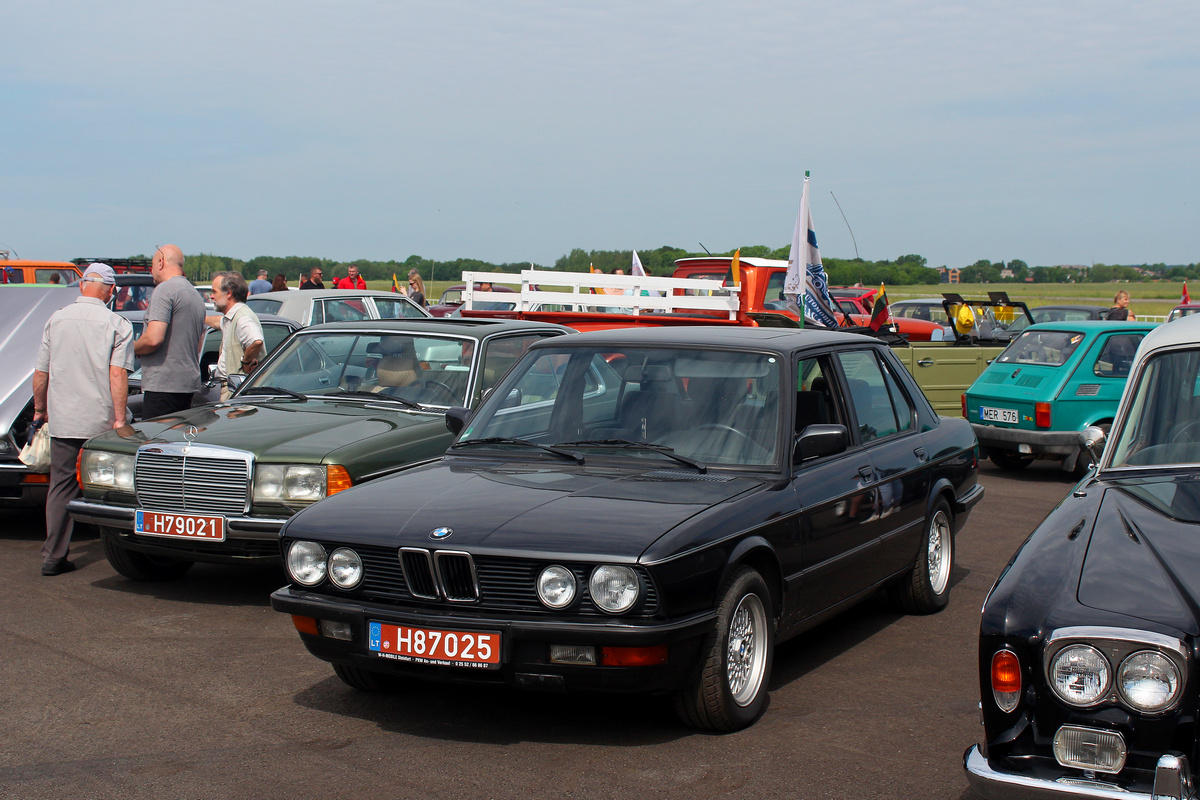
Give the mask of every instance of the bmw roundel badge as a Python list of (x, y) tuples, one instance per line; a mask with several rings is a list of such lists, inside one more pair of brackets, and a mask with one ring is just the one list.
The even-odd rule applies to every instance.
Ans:
[(447, 538), (452, 535), (453, 531), (450, 527), (438, 527), (431, 531), (428, 537), (433, 540), (442, 540)]

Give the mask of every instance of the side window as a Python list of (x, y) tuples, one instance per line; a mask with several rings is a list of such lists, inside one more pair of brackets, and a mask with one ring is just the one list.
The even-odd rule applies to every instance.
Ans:
[[(339, 299), (322, 300), (323, 312), (323, 321), (330, 322), (356, 321), (370, 319), (365, 302), (360, 299)], [(316, 321), (316, 312), (314, 308), (314, 324)]]
[[(874, 353), (868, 350), (839, 352), (837, 357), (846, 376), (849, 389), (849, 401), (854, 410), (861, 440), (865, 443), (897, 433), (900, 429), (888, 384), (888, 379)], [(911, 409), (907, 425), (911, 428)]]
[(264, 338), (264, 354), (272, 352), (293, 330), (287, 325), (266, 323), (262, 325)]
[(914, 410), (899, 385), (895, 377), (885, 365), (883, 372), (885, 382), (897, 421), (899, 431), (906, 431), (912, 429), (914, 422)]
[(252, 298), (247, 301), (246, 305), (257, 314), (277, 314), (282, 306), (282, 302), (277, 300), (257, 300)]
[(1127, 379), (1131, 367), (1134, 354), (1144, 334), (1120, 334), (1111, 336), (1104, 342), (1093, 367), (1093, 373), (1098, 377)]
[(524, 335), (489, 340), (483, 355), (480, 389), (484, 390), (493, 387), (496, 383), (532, 344), (544, 337), (534, 335)]
[(796, 411), (794, 429), (797, 435), (810, 425), (817, 424), (842, 424), (834, 399), (833, 388), (835, 386), (828, 355), (802, 359), (798, 362), (797, 377)]
[(310, 323), (308, 324), (313, 325), (325, 323), (324, 304), (320, 302), (314, 302), (312, 305), (312, 311)]
[(412, 303), (402, 299), (380, 298), (376, 297), (374, 301), (381, 319), (391, 319), (416, 318), (425, 316)]

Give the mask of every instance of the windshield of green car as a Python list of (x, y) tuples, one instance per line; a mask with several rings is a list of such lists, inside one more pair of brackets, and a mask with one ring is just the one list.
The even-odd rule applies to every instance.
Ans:
[(1054, 366), (1059, 366), (1067, 362), (1084, 338), (1082, 333), (1075, 331), (1030, 330), (1023, 333), (1009, 345), (997, 359), (999, 363), (1022, 364), (1036, 364)]
[(1200, 350), (1188, 349), (1162, 353), (1147, 360), (1131, 396), (1127, 417), (1121, 430), (1114, 431), (1113, 454), (1110, 467), (1158, 467), (1200, 464)]
[[(660, 460), (673, 467), (663, 450), (712, 466), (774, 466), (778, 458), (781, 362), (778, 356), (748, 352), (727, 352), (679, 348), (610, 347), (566, 347), (539, 349), (528, 354), (498, 386), (459, 438), (460, 444), (473, 440), (519, 439), (545, 446), (577, 449), (591, 459), (593, 455)], [(493, 446), (503, 449), (511, 446), (498, 443)]]
[(374, 393), (381, 398), (395, 397), (415, 403), (443, 407), (465, 405), (476, 343), (474, 339), (397, 333), (333, 332), (300, 333), (293, 337), (260, 369), (247, 380), (239, 394), (252, 394), (255, 387), (277, 388), (312, 396), (359, 393), (360, 398)]

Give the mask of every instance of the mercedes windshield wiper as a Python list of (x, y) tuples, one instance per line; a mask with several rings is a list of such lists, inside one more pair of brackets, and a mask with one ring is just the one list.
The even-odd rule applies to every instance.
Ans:
[(421, 404), (407, 399), (392, 395), (359, 390), (340, 390), (338, 391), (329, 393), (325, 396), (350, 397), (359, 397), (372, 400), (385, 400), (401, 404), (407, 407), (422, 410), (425, 408)]
[(583, 440), (556, 443), (561, 446), (611, 447), (616, 448), (641, 449), (654, 451), (694, 468), (701, 473), (707, 473), (707, 466), (703, 463), (675, 453), (673, 448), (664, 445), (618, 438)]
[(459, 441), (451, 445), (451, 449), (474, 445), (499, 444), (513, 444), (537, 448), (574, 461), (580, 464), (584, 463), (584, 457), (578, 453), (574, 453), (551, 446), (540, 444), (526, 439), (507, 437), (487, 437), (485, 438), (467, 439)]
[(295, 391), (275, 386), (253, 386), (242, 391), (239, 396), (258, 394), (262, 394), (266, 395), (273, 394), (279, 394), (292, 397), (304, 401), (308, 400), (305, 395)]

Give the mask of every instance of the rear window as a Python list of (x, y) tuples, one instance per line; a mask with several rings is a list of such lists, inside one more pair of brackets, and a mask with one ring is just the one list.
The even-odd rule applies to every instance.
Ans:
[(1067, 362), (1084, 338), (1083, 333), (1070, 331), (1026, 331), (1009, 345), (997, 360), (1002, 363), (1027, 364), (1036, 364), (1059, 366)]

